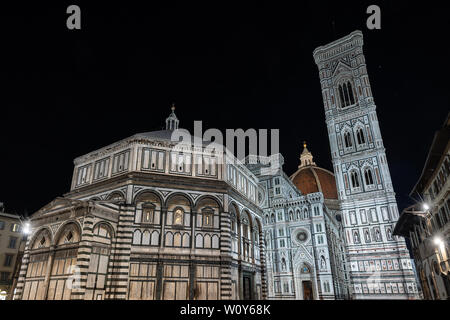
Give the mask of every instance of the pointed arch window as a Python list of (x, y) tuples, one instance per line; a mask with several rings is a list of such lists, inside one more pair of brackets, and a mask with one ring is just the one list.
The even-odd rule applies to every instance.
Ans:
[(350, 81), (346, 81), (338, 86), (338, 89), (341, 102), (341, 108), (344, 108), (355, 104), (354, 94), (353, 91), (353, 87)]
[(351, 135), (350, 132), (346, 131), (344, 134), (344, 139), (345, 147), (347, 148), (351, 148), (353, 146), (352, 141)]
[(343, 89), (341, 85), (339, 85), (339, 94), (341, 102), (341, 107), (345, 107), (344, 100), (344, 93)]
[(373, 185), (374, 183), (372, 170), (369, 167), (367, 170), (366, 168), (364, 175), (365, 175), (365, 179), (366, 185)]
[(365, 144), (366, 142), (364, 132), (362, 128), (358, 128), (357, 131), (357, 135), (356, 133), (357, 139), (357, 141), (359, 145)]
[(355, 188), (361, 187), (360, 186), (359, 176), (358, 173), (356, 171), (352, 171), (350, 174), (352, 187)]

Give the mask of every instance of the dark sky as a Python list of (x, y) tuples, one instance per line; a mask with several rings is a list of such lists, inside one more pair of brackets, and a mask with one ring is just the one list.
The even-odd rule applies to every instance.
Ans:
[[(136, 133), (161, 129), (171, 103), (175, 101), (182, 128), (192, 129), (194, 120), (203, 120), (205, 128), (280, 128), (281, 151), (285, 159), (285, 171), (289, 175), (296, 171), (302, 141), (306, 139), (318, 165), (332, 169), (318, 74), (312, 55), (314, 49), (358, 29), (364, 33), (364, 50), (391, 173), (401, 210), (410, 202), (408, 195), (420, 174), (434, 133), (442, 124), (449, 110), (448, 49), (449, 20), (447, 11), (439, 3), (399, 1), (296, 1), (289, 5), (278, 1), (234, 3), (230, 1), (193, 2), (145, 1), (156, 4), (144, 7), (140, 2), (123, 1), (116, 4), (105, 2), (94, 7), (91, 2), (74, 0), (53, 5), (42, 3), (2, 6), (0, 21), (1, 57), (0, 77), (2, 84), (0, 99), (1, 116), (0, 197), (9, 212), (32, 213), (55, 198), (69, 191), (74, 158)], [(71, 4), (79, 4), (82, 12), (82, 30), (76, 31), (66, 29), (66, 7)], [(381, 30), (368, 30), (366, 8), (371, 4), (379, 4), (382, 16)]]

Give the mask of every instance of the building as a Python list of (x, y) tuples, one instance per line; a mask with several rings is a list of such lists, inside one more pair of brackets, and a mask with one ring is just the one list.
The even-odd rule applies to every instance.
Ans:
[(3, 203), (0, 203), (0, 292), (5, 292), (2, 298), (8, 299), (11, 297), (13, 285), (13, 276), (16, 265), (20, 262), (20, 254), (19, 250), (21, 241), (23, 237), (21, 230), (21, 221), (18, 215), (6, 213), (4, 209)]
[(392, 233), (398, 217), (398, 211), (384, 146), (379, 126), (375, 103), (372, 94), (363, 49), (363, 36), (361, 31), (354, 31), (349, 35), (314, 50), (313, 55), (318, 68), (324, 104), (326, 124), (329, 137), (338, 201), (343, 220), (348, 262), (350, 267), (351, 296), (356, 299), (408, 299), (417, 297), (417, 289), (408, 251), (404, 239), (393, 237)]
[(442, 127), (435, 135), (421, 175), (409, 196), (418, 198), (419, 202), (403, 210), (394, 230), (394, 234), (405, 237), (410, 240), (415, 265), (425, 299), (442, 300), (450, 300), (450, 267), (449, 263), (450, 251), (450, 181), (449, 177), (450, 173), (450, 113)]
[(362, 50), (362, 32), (356, 32), (314, 51), (314, 57), (319, 69), (332, 156), (334, 173), (317, 166), (305, 142), (297, 171), (289, 177), (283, 171), (283, 158), (279, 153), (268, 157), (249, 156), (241, 162), (228, 152), (218, 149), (211, 153), (206, 142), (197, 143), (191, 137), (181, 142), (177, 139), (179, 121), (173, 109), (166, 121), (166, 130), (139, 133), (75, 159), (71, 190), (42, 208), (31, 217), (32, 234), (27, 241), (14, 298), (27, 300), (46, 299), (133, 299), (411, 299), (417, 297), (417, 287), (405, 240), (392, 235), (398, 212)]
[(303, 194), (307, 194), (320, 192), (323, 196), (323, 202), (326, 221), (326, 233), (332, 254), (330, 259), (331, 267), (334, 272), (333, 278), (335, 295), (335, 299), (351, 299), (347, 257), (346, 259), (347, 252), (339, 203), (337, 195), (336, 183), (334, 174), (328, 170), (317, 166), (314, 161), (312, 153), (308, 149), (304, 141), (303, 150), (300, 156), (300, 163), (297, 170), (290, 178), (294, 184)]
[[(264, 160), (260, 157), (258, 164), (248, 166), (259, 179), (259, 186), (264, 199), (260, 204), (263, 210), (263, 228), (265, 243), (269, 299), (298, 299), (302, 300), (325, 299), (343, 299), (348, 298), (348, 285), (346, 281), (347, 276), (345, 270), (345, 246), (342, 235), (342, 227), (340, 216), (326, 206), (324, 196), (328, 194), (321, 189), (308, 188), (309, 180), (301, 171), (326, 170), (316, 167), (312, 160), (312, 156), (304, 143), (304, 149), (300, 159), (299, 170), (290, 178), (283, 172), (282, 167), (284, 161), (281, 155), (275, 155)], [(269, 168), (278, 168), (275, 172)], [(334, 179), (330, 172), (330, 180)]]
[(171, 139), (179, 124), (173, 109), (166, 121), (166, 130), (140, 133), (74, 159), (75, 165), (70, 192), (56, 199), (31, 216), (32, 233), (27, 242), (14, 299), (33, 300), (73, 299), (92, 300), (115, 299), (145, 300), (158, 299), (261, 299), (266, 297), (266, 286), (261, 211), (257, 201), (258, 178), (237, 159), (224, 153), (210, 153), (205, 151), (205, 145), (188, 142), (181, 146)]

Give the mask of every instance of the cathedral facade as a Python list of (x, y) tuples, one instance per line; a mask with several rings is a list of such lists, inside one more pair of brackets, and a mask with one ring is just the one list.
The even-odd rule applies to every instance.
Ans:
[(393, 225), (399, 216), (362, 51), (362, 33), (355, 32), (346, 37), (314, 51), (314, 57), (319, 69), (334, 169), (333, 173), (316, 165), (305, 143), (297, 171), (289, 177), (283, 171), (283, 158), (280, 153), (267, 157), (248, 157), (242, 162), (227, 152), (207, 152), (204, 144), (188, 143), (182, 149), (172, 136), (180, 124), (173, 110), (166, 120), (166, 130), (139, 133), (75, 159), (71, 190), (31, 216), (32, 233), (27, 242), (14, 299), (35, 300), (79, 299), (86, 300), (121, 299), (139, 300), (178, 299), (343, 299), (414, 298), (417, 290), (405, 241), (392, 235)]
[[(325, 204), (324, 194), (319, 190), (311, 190), (312, 192), (302, 193), (295, 183), (282, 171), (283, 159), (281, 155), (276, 155), (266, 159), (261, 158), (258, 164), (248, 165), (259, 179), (259, 186), (262, 194), (267, 195), (260, 204), (263, 211), (263, 226), (267, 269), (268, 299), (294, 299), (298, 300), (335, 299), (350, 299), (348, 288), (348, 276), (345, 269), (345, 244), (342, 239), (342, 226), (339, 213), (329, 209)], [(307, 149), (305, 144), (300, 160), (299, 170), (308, 167), (313, 168), (312, 155)], [(305, 179), (293, 180), (302, 188), (310, 182)], [(271, 170), (271, 175), (264, 175), (268, 167), (277, 168), (275, 172)], [(292, 176), (298, 176), (298, 172)]]

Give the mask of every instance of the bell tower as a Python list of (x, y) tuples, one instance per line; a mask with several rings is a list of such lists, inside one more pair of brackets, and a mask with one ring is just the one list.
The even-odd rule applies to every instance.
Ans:
[(376, 112), (376, 107), (370, 85), (365, 58), (363, 54), (363, 36), (361, 31), (355, 31), (350, 34), (329, 44), (320, 47), (313, 51), (314, 60), (318, 67), (333, 165), (340, 207), (342, 213), (349, 265), (353, 298), (358, 299), (406, 299), (416, 297), (417, 288), (409, 254), (404, 239), (391, 236), (399, 215), (396, 201)]

